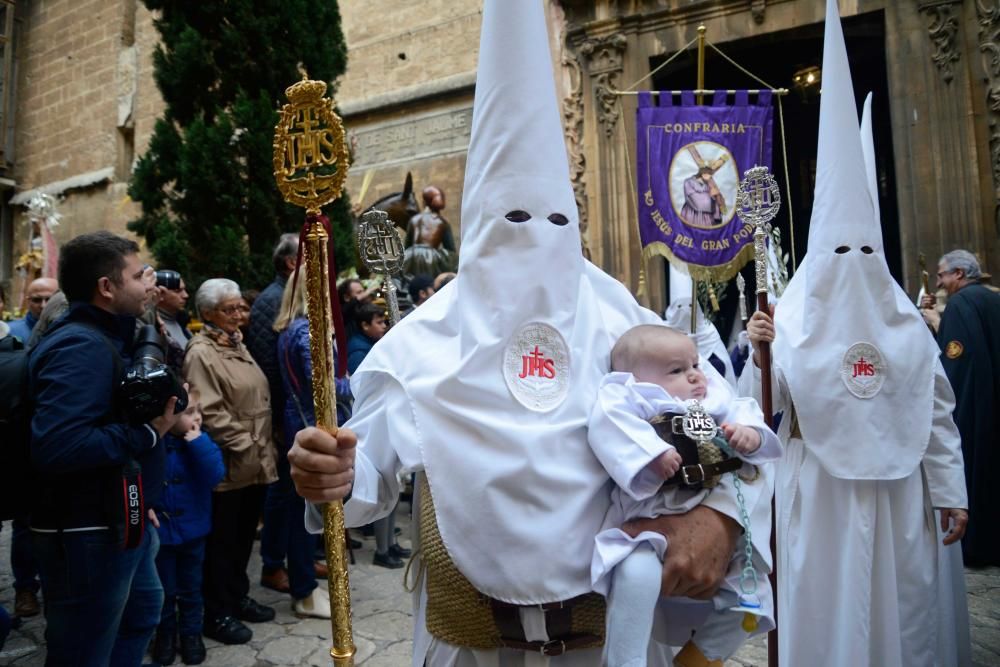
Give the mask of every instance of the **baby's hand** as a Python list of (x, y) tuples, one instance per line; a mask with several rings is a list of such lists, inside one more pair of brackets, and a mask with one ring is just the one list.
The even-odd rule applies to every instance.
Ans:
[(185, 441), (190, 442), (198, 438), (203, 434), (200, 429), (196, 424), (196, 426), (184, 433), (184, 437)]
[(676, 449), (671, 448), (652, 461), (647, 467), (664, 480), (670, 479), (675, 474), (682, 464), (682, 458)]
[(757, 450), (762, 444), (760, 433), (754, 428), (744, 425), (723, 423), (721, 427), (731, 447), (737, 451), (744, 454), (750, 454)]

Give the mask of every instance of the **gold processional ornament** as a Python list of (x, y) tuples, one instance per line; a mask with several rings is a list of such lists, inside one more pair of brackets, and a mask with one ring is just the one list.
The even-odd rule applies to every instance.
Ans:
[(318, 214), (321, 207), (337, 199), (340, 195), (347, 177), (349, 159), (343, 123), (334, 111), (332, 99), (324, 97), (327, 87), (326, 82), (311, 80), (304, 76), (302, 80), (286, 89), (285, 93), (290, 102), (282, 107), (274, 138), (273, 169), (278, 188), (287, 202), (306, 208), (308, 214)]
[[(275, 130), (273, 164), (277, 185), (286, 201), (305, 208), (307, 213), (303, 239), (303, 258), (306, 268), (305, 283), (312, 364), (312, 384), (317, 427), (335, 435), (337, 431), (335, 404), (332, 388), (334, 383), (332, 310), (329, 267), (330, 257), (328, 222), (321, 212), (321, 207), (336, 200), (341, 194), (348, 171), (348, 154), (342, 120), (334, 113), (332, 100), (324, 97), (327, 87), (325, 82), (310, 80), (304, 76), (303, 80), (285, 89), (289, 102), (280, 110), (280, 118)], [(330, 651), (335, 667), (353, 667), (356, 649), (353, 640), (343, 502), (335, 501), (326, 504), (324, 511), (324, 542), (329, 571), (328, 584), (330, 593), (333, 646)]]

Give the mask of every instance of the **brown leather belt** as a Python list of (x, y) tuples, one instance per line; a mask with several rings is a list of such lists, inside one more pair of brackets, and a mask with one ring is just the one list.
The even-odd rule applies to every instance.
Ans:
[(741, 459), (733, 457), (714, 464), (698, 464), (682, 466), (674, 476), (664, 482), (663, 486), (682, 484), (689, 486), (693, 486), (711, 478), (720, 476), (724, 473), (739, 470), (744, 463)]
[(501, 635), (500, 642), (503, 647), (540, 653), (549, 657), (559, 656), (568, 651), (593, 645), (601, 642), (602, 638), (596, 635), (584, 633), (573, 633), (572, 628), (572, 608), (594, 594), (590, 593), (567, 600), (528, 606), (544, 611), (546, 632), (550, 639), (530, 641), (526, 639), (520, 617), (520, 610), (526, 607), (504, 602), (491, 598), (490, 602), (494, 618)]
[(715, 445), (711, 445), (720, 455), (704, 462), (699, 450), (699, 444), (684, 434), (678, 423), (682, 415), (674, 413), (664, 413), (649, 421), (659, 437), (674, 446), (681, 457), (683, 465), (672, 477), (664, 482), (663, 486), (684, 486), (696, 491), (714, 485), (710, 480), (716, 480), (724, 473), (740, 470), (744, 462), (737, 457), (724, 458), (724, 454)]

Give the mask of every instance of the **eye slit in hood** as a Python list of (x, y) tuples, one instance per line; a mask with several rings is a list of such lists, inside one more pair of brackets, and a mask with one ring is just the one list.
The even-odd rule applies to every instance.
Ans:
[(548, 220), (552, 223), (559, 226), (566, 226), (569, 222), (568, 218), (562, 214), (558, 213), (554, 213), (548, 216)]
[(861, 250), (864, 254), (869, 255), (873, 253), (874, 252), (873, 248), (867, 245), (861, 247)]
[(505, 215), (506, 219), (512, 222), (518, 223), (522, 223), (530, 220), (532, 216), (528, 212), (517, 209), (509, 212)]
[(838, 254), (844, 254), (850, 251), (850, 247), (845, 245), (843, 245), (836, 248), (835, 251)]

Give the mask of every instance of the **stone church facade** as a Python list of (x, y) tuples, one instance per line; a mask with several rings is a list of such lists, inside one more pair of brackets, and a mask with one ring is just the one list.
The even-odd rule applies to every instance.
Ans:
[[(1000, 270), (998, 207), (1000, 194), (1000, 0), (840, 0), (850, 47), (852, 35), (877, 46), (870, 53), (884, 73), (876, 99), (885, 115), (885, 135), (875, 137), (886, 158), (881, 174), (884, 213), (904, 287), (912, 293), (919, 287), (919, 255), (925, 255), (932, 274), (934, 258), (948, 249), (966, 246), (979, 254), (988, 269)], [(17, 15), (10, 42), (5, 42), (3, 145), (0, 185), (8, 202), (0, 219), (0, 282), (11, 283), (13, 262), (24, 249), (23, 203), (38, 189), (62, 195), (63, 224), (56, 232), (60, 242), (87, 229), (106, 228), (120, 232), (137, 211), (125, 194), (133, 159), (143, 151), (163, 105), (152, 81), (151, 53), (156, 37), (151, 17), (138, 0), (0, 0), (8, 18)], [(584, 245), (594, 262), (635, 290), (640, 286), (641, 251), (638, 238), (633, 180), (635, 97), (617, 95), (695, 38), (702, 24), (710, 41), (724, 51), (753, 53), (775, 73), (813, 62), (787, 63), (790, 39), (821, 53), (823, 0), (543, 0), (547, 7), (572, 181), (577, 195)], [(431, 183), (442, 188), (449, 199), (444, 214), (459, 233), (463, 170), (470, 135), (482, 0), (428, 0), (419, 3), (396, 0), (340, 1), (349, 50), (349, 66), (336, 94), (356, 158), (347, 183), (352, 200), (366, 205), (401, 188), (409, 171), (417, 192)], [(689, 56), (688, 62), (637, 86), (695, 87)], [(644, 274), (653, 306), (663, 307), (663, 262), (650, 261)], [(792, 167), (793, 196), (809, 197), (808, 154)], [(803, 244), (809, 203), (802, 201), (794, 225)], [(708, 87), (727, 83), (721, 69), (706, 79)], [(769, 80), (776, 87), (791, 87), (790, 79)]]
[[(933, 276), (936, 257), (957, 246), (977, 251), (987, 268), (1000, 268), (1000, 122), (1000, 0), (840, 0), (845, 25), (858, 22), (857, 33), (880, 31), (886, 83), (879, 102), (888, 105), (885, 144), (891, 144), (891, 159), (880, 177), (892, 176), (883, 217), (893, 230), (898, 275), (910, 293), (919, 289), (921, 254)], [(635, 290), (640, 287), (642, 259), (638, 236), (633, 178), (635, 98), (615, 94), (649, 74), (654, 64), (693, 41), (701, 24), (710, 40), (724, 50), (732, 44), (813, 25), (816, 54), (820, 54), (825, 3), (821, 0), (546, 0), (572, 180), (577, 194), (584, 245), (594, 262)], [(420, 8), (386, 0), (343, 5), (352, 63), (338, 95), (351, 132), (358, 136), (357, 162), (349, 182), (356, 187), (371, 169), (374, 194), (398, 190), (407, 169), (413, 172), (417, 188), (433, 182), (451, 193), (450, 219), (457, 221), (464, 153), (461, 147), (468, 141), (481, 4), (478, 0), (420, 3)], [(644, 271), (653, 307), (664, 307), (663, 262), (653, 260)], [(795, 224), (803, 245), (808, 215), (800, 215)], [(783, 59), (781, 42), (772, 43), (770, 58)], [(695, 88), (693, 76), (675, 87)], [(812, 191), (808, 178), (795, 190)], [(785, 80), (770, 83), (785, 88), (793, 82)], [(438, 37), (447, 34), (444, 49)]]

